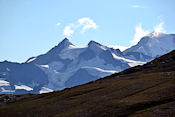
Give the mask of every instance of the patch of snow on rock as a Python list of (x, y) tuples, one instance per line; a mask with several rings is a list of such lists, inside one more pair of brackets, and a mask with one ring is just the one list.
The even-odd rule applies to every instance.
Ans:
[(40, 91), (39, 92), (40, 94), (45, 93), (53, 92), (53, 90), (46, 87), (42, 87)]
[(86, 66), (88, 67), (82, 67), (83, 69), (87, 69), (85, 70), (89, 72), (88, 73), (94, 76), (102, 77), (110, 75), (117, 72), (118, 71), (110, 70), (106, 70), (96, 67), (90, 67)]
[(10, 83), (9, 82), (4, 80), (0, 80), (0, 86), (10, 86)]
[(146, 63), (144, 62), (143, 62), (131, 60), (121, 57), (118, 56), (113, 53), (112, 54), (115, 59), (117, 59), (122, 60), (128, 63), (129, 66), (132, 67), (139, 65), (142, 65)]
[(30, 87), (25, 85), (14, 85), (15, 87), (15, 89), (23, 89), (29, 91), (30, 91), (34, 89)]

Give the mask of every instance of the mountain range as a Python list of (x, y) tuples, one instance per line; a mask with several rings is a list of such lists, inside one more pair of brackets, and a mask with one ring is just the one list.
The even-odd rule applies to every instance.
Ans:
[(121, 72), (113, 74), (104, 78), (99, 79), (95, 81), (92, 81), (86, 84), (64, 89), (64, 90), (41, 94), (26, 94), (22, 95), (4, 94), (0, 94), (0, 116), (3, 117), (174, 117), (175, 115), (175, 50), (171, 52), (143, 65), (136, 66), (125, 70)]
[(175, 48), (175, 34), (166, 34), (154, 32), (144, 37), (135, 45), (129, 48), (122, 52), (118, 49), (110, 48), (99, 43), (94, 41), (90, 41), (86, 46), (82, 47), (77, 47), (73, 44), (66, 38), (46, 53), (38, 56), (29, 58), (26, 62), (22, 63), (17, 63), (6, 61), (0, 63), (0, 93), (10, 93), (14, 94), (29, 93), (44, 93), (51, 92), (55, 90), (60, 90), (87, 83), (98, 79), (124, 70), (131, 67), (144, 64), (160, 56), (169, 52)]

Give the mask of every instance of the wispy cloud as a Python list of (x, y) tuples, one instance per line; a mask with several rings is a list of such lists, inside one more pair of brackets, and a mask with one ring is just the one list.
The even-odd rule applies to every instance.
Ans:
[(154, 31), (157, 32), (166, 33), (166, 31), (163, 26), (164, 26), (165, 22), (163, 20), (163, 16), (159, 15), (161, 16), (156, 17), (160, 20), (160, 23), (154, 27)]
[(61, 24), (61, 22), (59, 22), (55, 25), (58, 26), (62, 25)]
[[(149, 34), (150, 32), (150, 28), (149, 30), (146, 30), (142, 28), (142, 23), (138, 23), (135, 28), (135, 32), (134, 39), (130, 41), (131, 46), (137, 44), (140, 40), (141, 38)], [(161, 19), (160, 23), (152, 27), (154, 28), (152, 29), (151, 30), (153, 30), (154, 33), (152, 34), (155, 36), (160, 33), (166, 33), (166, 31), (163, 26), (164, 26), (164, 21), (162, 20)]]
[(159, 24), (154, 27), (154, 31), (157, 32), (166, 33), (166, 31), (163, 26), (164, 25), (164, 21), (161, 21)]
[(72, 25), (67, 25), (64, 30), (63, 33), (63, 35), (70, 37), (75, 31), (75, 30), (80, 29), (80, 33), (84, 33), (89, 29), (97, 29), (98, 27), (98, 26), (93, 20), (88, 17), (84, 17), (79, 19), (76, 21), (77, 22), (70, 24)]
[(138, 23), (135, 28), (135, 32), (134, 39), (130, 41), (130, 44), (133, 45), (137, 44), (140, 40), (140, 39), (150, 33), (149, 30), (144, 30), (142, 27), (142, 23)]
[(75, 31), (71, 28), (74, 27), (74, 26), (75, 25), (71, 24), (67, 26), (66, 26), (63, 32), (63, 35), (70, 37), (74, 32)]
[(146, 8), (140, 5), (130, 5), (130, 7), (135, 8)]

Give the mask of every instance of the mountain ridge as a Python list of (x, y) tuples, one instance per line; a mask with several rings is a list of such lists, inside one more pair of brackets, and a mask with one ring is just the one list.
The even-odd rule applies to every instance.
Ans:
[(173, 50), (174, 48), (175, 50), (175, 35), (173, 34), (167, 34), (155, 32), (154, 32), (150, 34), (149, 34), (146, 36), (142, 37), (140, 41), (135, 45), (130, 48), (126, 49), (124, 52), (124, 53), (131, 52), (139, 52), (144, 54), (155, 58), (156, 57), (160, 56)]
[[(60, 90), (69, 87), (83, 84), (99, 78), (107, 76), (115, 72), (119, 72), (123, 70), (137, 65), (141, 65), (155, 58), (154, 57), (148, 56), (141, 52), (132, 51), (134, 46), (129, 49), (132, 50), (128, 52), (126, 51), (122, 52), (118, 49), (110, 48), (99, 43), (94, 41), (90, 41), (87, 46), (81, 47), (77, 47), (70, 42), (66, 37), (57, 45), (44, 54), (34, 57), (29, 58), (25, 63), (15, 63), (6, 61), (4, 62), (0, 62), (0, 93), (38, 93), (47, 91)], [(141, 39), (140, 43), (148, 38), (145, 37)], [(173, 39), (171, 35), (171, 39), (167, 39), (168, 41)], [(70, 83), (70, 86), (66, 85)], [(27, 89), (32, 89), (30, 91)], [(71, 80), (68, 79), (75, 79)], [(165, 34), (160, 34), (163, 35)], [(169, 48), (172, 49), (174, 48)], [(38, 76), (37, 74), (38, 71)]]

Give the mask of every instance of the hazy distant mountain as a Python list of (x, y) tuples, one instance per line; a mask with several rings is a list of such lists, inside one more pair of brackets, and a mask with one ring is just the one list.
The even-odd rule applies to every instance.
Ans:
[[(67, 87), (70, 87), (86, 83), (93, 80), (112, 74), (116, 72), (119, 72), (130, 67), (142, 64), (149, 61), (162, 54), (164, 54), (175, 48), (173, 45), (175, 43), (174, 39), (175, 35), (161, 34), (155, 35), (151, 34), (142, 38), (138, 44), (130, 48), (123, 52), (118, 49), (113, 49), (106, 46), (100, 44), (94, 41), (90, 41), (87, 46), (81, 47), (77, 47), (74, 45), (66, 38), (56, 46), (50, 50), (46, 53), (29, 59), (24, 63), (21, 64), (17, 63), (7, 62), (9, 61), (0, 62), (0, 93), (42, 93), (49, 92), (55, 90), (60, 90)], [(166, 42), (169, 46), (165, 45)], [(163, 51), (157, 51), (161, 49)]]

